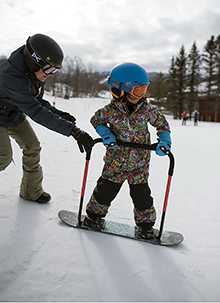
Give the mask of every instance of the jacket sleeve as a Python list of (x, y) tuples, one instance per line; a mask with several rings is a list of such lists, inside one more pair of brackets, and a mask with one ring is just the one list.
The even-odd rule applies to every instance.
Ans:
[(59, 116), (61, 116), (64, 112), (51, 105), (48, 101), (44, 99), (41, 99), (39, 100), (44, 107), (51, 111), (55, 114)]
[(112, 110), (110, 106), (111, 105), (106, 105), (106, 106), (102, 108), (95, 112), (95, 114), (91, 117), (90, 122), (93, 126), (96, 129), (100, 124), (104, 124), (107, 125), (109, 123), (110, 119), (110, 114)]
[(43, 84), (41, 88), (41, 92), (40, 94), (37, 98), (39, 102), (41, 102), (42, 105), (49, 110), (50, 110), (54, 113), (59, 116), (63, 114), (64, 112), (60, 110), (59, 110), (55, 107), (50, 104), (47, 100), (43, 99), (44, 90), (44, 86)]
[(18, 74), (16, 70), (10, 68), (10, 71), (4, 72), (3, 78), (3, 82), (4, 88), (8, 96), (21, 112), (23, 112), (33, 120), (36, 122), (49, 129), (64, 135), (69, 136), (71, 132), (74, 124), (70, 122), (59, 117), (57, 114), (53, 113), (50, 107), (51, 105), (45, 107), (32, 93), (25, 79), (22, 74)]
[(163, 114), (155, 107), (151, 107), (149, 108), (150, 118), (149, 123), (154, 127), (157, 129), (157, 134), (158, 136), (161, 132), (166, 131), (170, 132), (170, 128), (168, 122)]

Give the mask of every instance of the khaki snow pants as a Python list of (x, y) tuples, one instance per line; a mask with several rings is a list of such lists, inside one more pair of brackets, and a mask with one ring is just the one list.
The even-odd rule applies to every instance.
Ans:
[(40, 161), (40, 155), (41, 147), (37, 137), (34, 131), (26, 118), (19, 126), (9, 127), (8, 128), (0, 127), (0, 171), (3, 171), (12, 161), (12, 149), (10, 140), (10, 136), (15, 140), (23, 151), (22, 164), (23, 171), (23, 175), (20, 187), (20, 195), (25, 199), (34, 201), (38, 199), (44, 191), (42, 187), (43, 174), (42, 169), (39, 163)]

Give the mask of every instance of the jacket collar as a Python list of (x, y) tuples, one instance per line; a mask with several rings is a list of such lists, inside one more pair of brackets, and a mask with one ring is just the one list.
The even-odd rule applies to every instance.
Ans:
[(25, 63), (23, 51), (25, 47), (25, 45), (23, 45), (13, 52), (11, 54), (8, 60), (11, 65), (19, 72), (24, 76), (28, 77), (33, 83), (37, 82), (41, 82), (36, 78), (36, 76), (33, 72), (29, 70)]
[[(125, 113), (129, 112), (127, 111), (125, 103), (124, 104), (123, 100), (118, 100), (113, 98), (112, 100), (111, 98), (111, 103), (115, 105), (118, 109), (124, 113)], [(147, 105), (147, 99), (142, 98), (141, 100), (142, 101), (138, 103), (134, 111), (133, 112), (133, 113), (139, 110), (143, 105)]]

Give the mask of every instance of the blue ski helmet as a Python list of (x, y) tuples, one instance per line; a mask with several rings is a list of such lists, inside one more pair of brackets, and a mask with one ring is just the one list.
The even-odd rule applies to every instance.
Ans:
[(145, 94), (148, 86), (150, 84), (149, 82), (147, 73), (144, 68), (137, 64), (128, 62), (118, 64), (112, 68), (108, 80), (108, 82), (110, 90), (114, 97), (119, 98), (123, 96), (125, 91), (126, 92), (127, 92), (134, 96), (138, 98), (142, 98)]

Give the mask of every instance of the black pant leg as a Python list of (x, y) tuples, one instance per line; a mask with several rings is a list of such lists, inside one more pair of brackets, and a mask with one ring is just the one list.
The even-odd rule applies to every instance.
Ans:
[(123, 184), (115, 183), (106, 179), (104, 179), (101, 177), (100, 177), (97, 182), (97, 186), (95, 188), (93, 193), (95, 198), (99, 204), (104, 205), (108, 205), (108, 207), (117, 195), (122, 185)]
[(150, 209), (153, 204), (153, 199), (151, 195), (151, 191), (148, 185), (148, 183), (143, 183), (145, 184), (129, 184), (130, 190), (130, 195), (133, 201), (134, 207), (141, 211), (143, 210)]
[(108, 212), (108, 208), (109, 208), (112, 201), (116, 196), (121, 188), (122, 184), (112, 182), (108, 180), (101, 177), (97, 180), (97, 185), (94, 190), (89, 202), (88, 203), (86, 207), (86, 211), (88, 216), (94, 220), (99, 217), (105, 217)]

